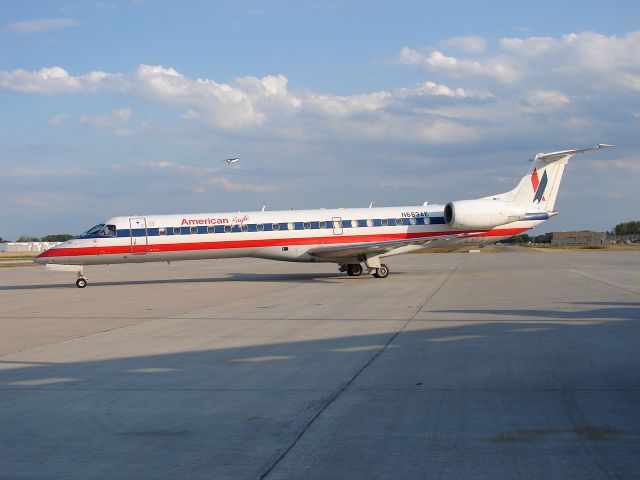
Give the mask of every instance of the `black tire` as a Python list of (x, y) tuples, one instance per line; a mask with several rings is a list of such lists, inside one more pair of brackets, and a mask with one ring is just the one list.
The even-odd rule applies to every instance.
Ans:
[(360, 276), (362, 273), (363, 269), (361, 265), (359, 264), (349, 264), (347, 267), (347, 272), (349, 276)]
[(83, 278), (78, 278), (76, 281), (76, 286), (79, 288), (85, 288), (87, 285), (87, 280)]
[(386, 278), (389, 274), (389, 269), (387, 265), (383, 264), (381, 264), (380, 268), (377, 268), (375, 272), (373, 274), (374, 277), (379, 278)]

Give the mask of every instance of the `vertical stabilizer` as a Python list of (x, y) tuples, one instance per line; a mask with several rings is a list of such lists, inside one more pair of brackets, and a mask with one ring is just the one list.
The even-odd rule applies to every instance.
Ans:
[(570, 150), (547, 153), (538, 153), (532, 160), (532, 164), (527, 173), (513, 190), (493, 197), (525, 207), (526, 212), (543, 211), (554, 212), (557, 195), (565, 168), (570, 158), (577, 154), (612, 146), (607, 144), (600, 144), (595, 147)]

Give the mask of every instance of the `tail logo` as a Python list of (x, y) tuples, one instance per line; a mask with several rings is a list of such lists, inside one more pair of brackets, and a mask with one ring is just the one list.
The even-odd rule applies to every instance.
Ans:
[(544, 197), (544, 192), (546, 188), (548, 181), (546, 170), (544, 172), (541, 180), (539, 180), (538, 175), (537, 169), (535, 167), (531, 176), (531, 180), (534, 192), (534, 197), (532, 201), (533, 203), (542, 201), (546, 201)]

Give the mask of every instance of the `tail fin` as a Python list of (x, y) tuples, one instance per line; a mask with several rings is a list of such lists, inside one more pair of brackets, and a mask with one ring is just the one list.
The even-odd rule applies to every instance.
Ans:
[(599, 144), (595, 147), (585, 148), (547, 153), (538, 153), (532, 160), (532, 164), (528, 171), (515, 188), (508, 192), (490, 197), (510, 202), (525, 207), (527, 212), (538, 211), (553, 212), (564, 169), (570, 158), (577, 154), (612, 146), (607, 144)]

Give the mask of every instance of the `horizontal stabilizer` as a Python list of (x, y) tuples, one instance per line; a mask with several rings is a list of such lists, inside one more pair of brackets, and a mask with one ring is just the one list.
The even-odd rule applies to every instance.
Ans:
[(599, 144), (595, 147), (591, 147), (569, 150), (546, 153), (537, 153), (533, 159), (533, 161), (538, 160), (544, 161), (545, 163), (549, 163), (560, 160), (564, 158), (588, 151), (597, 150), (602, 148), (613, 147), (613, 145), (607, 144)]

